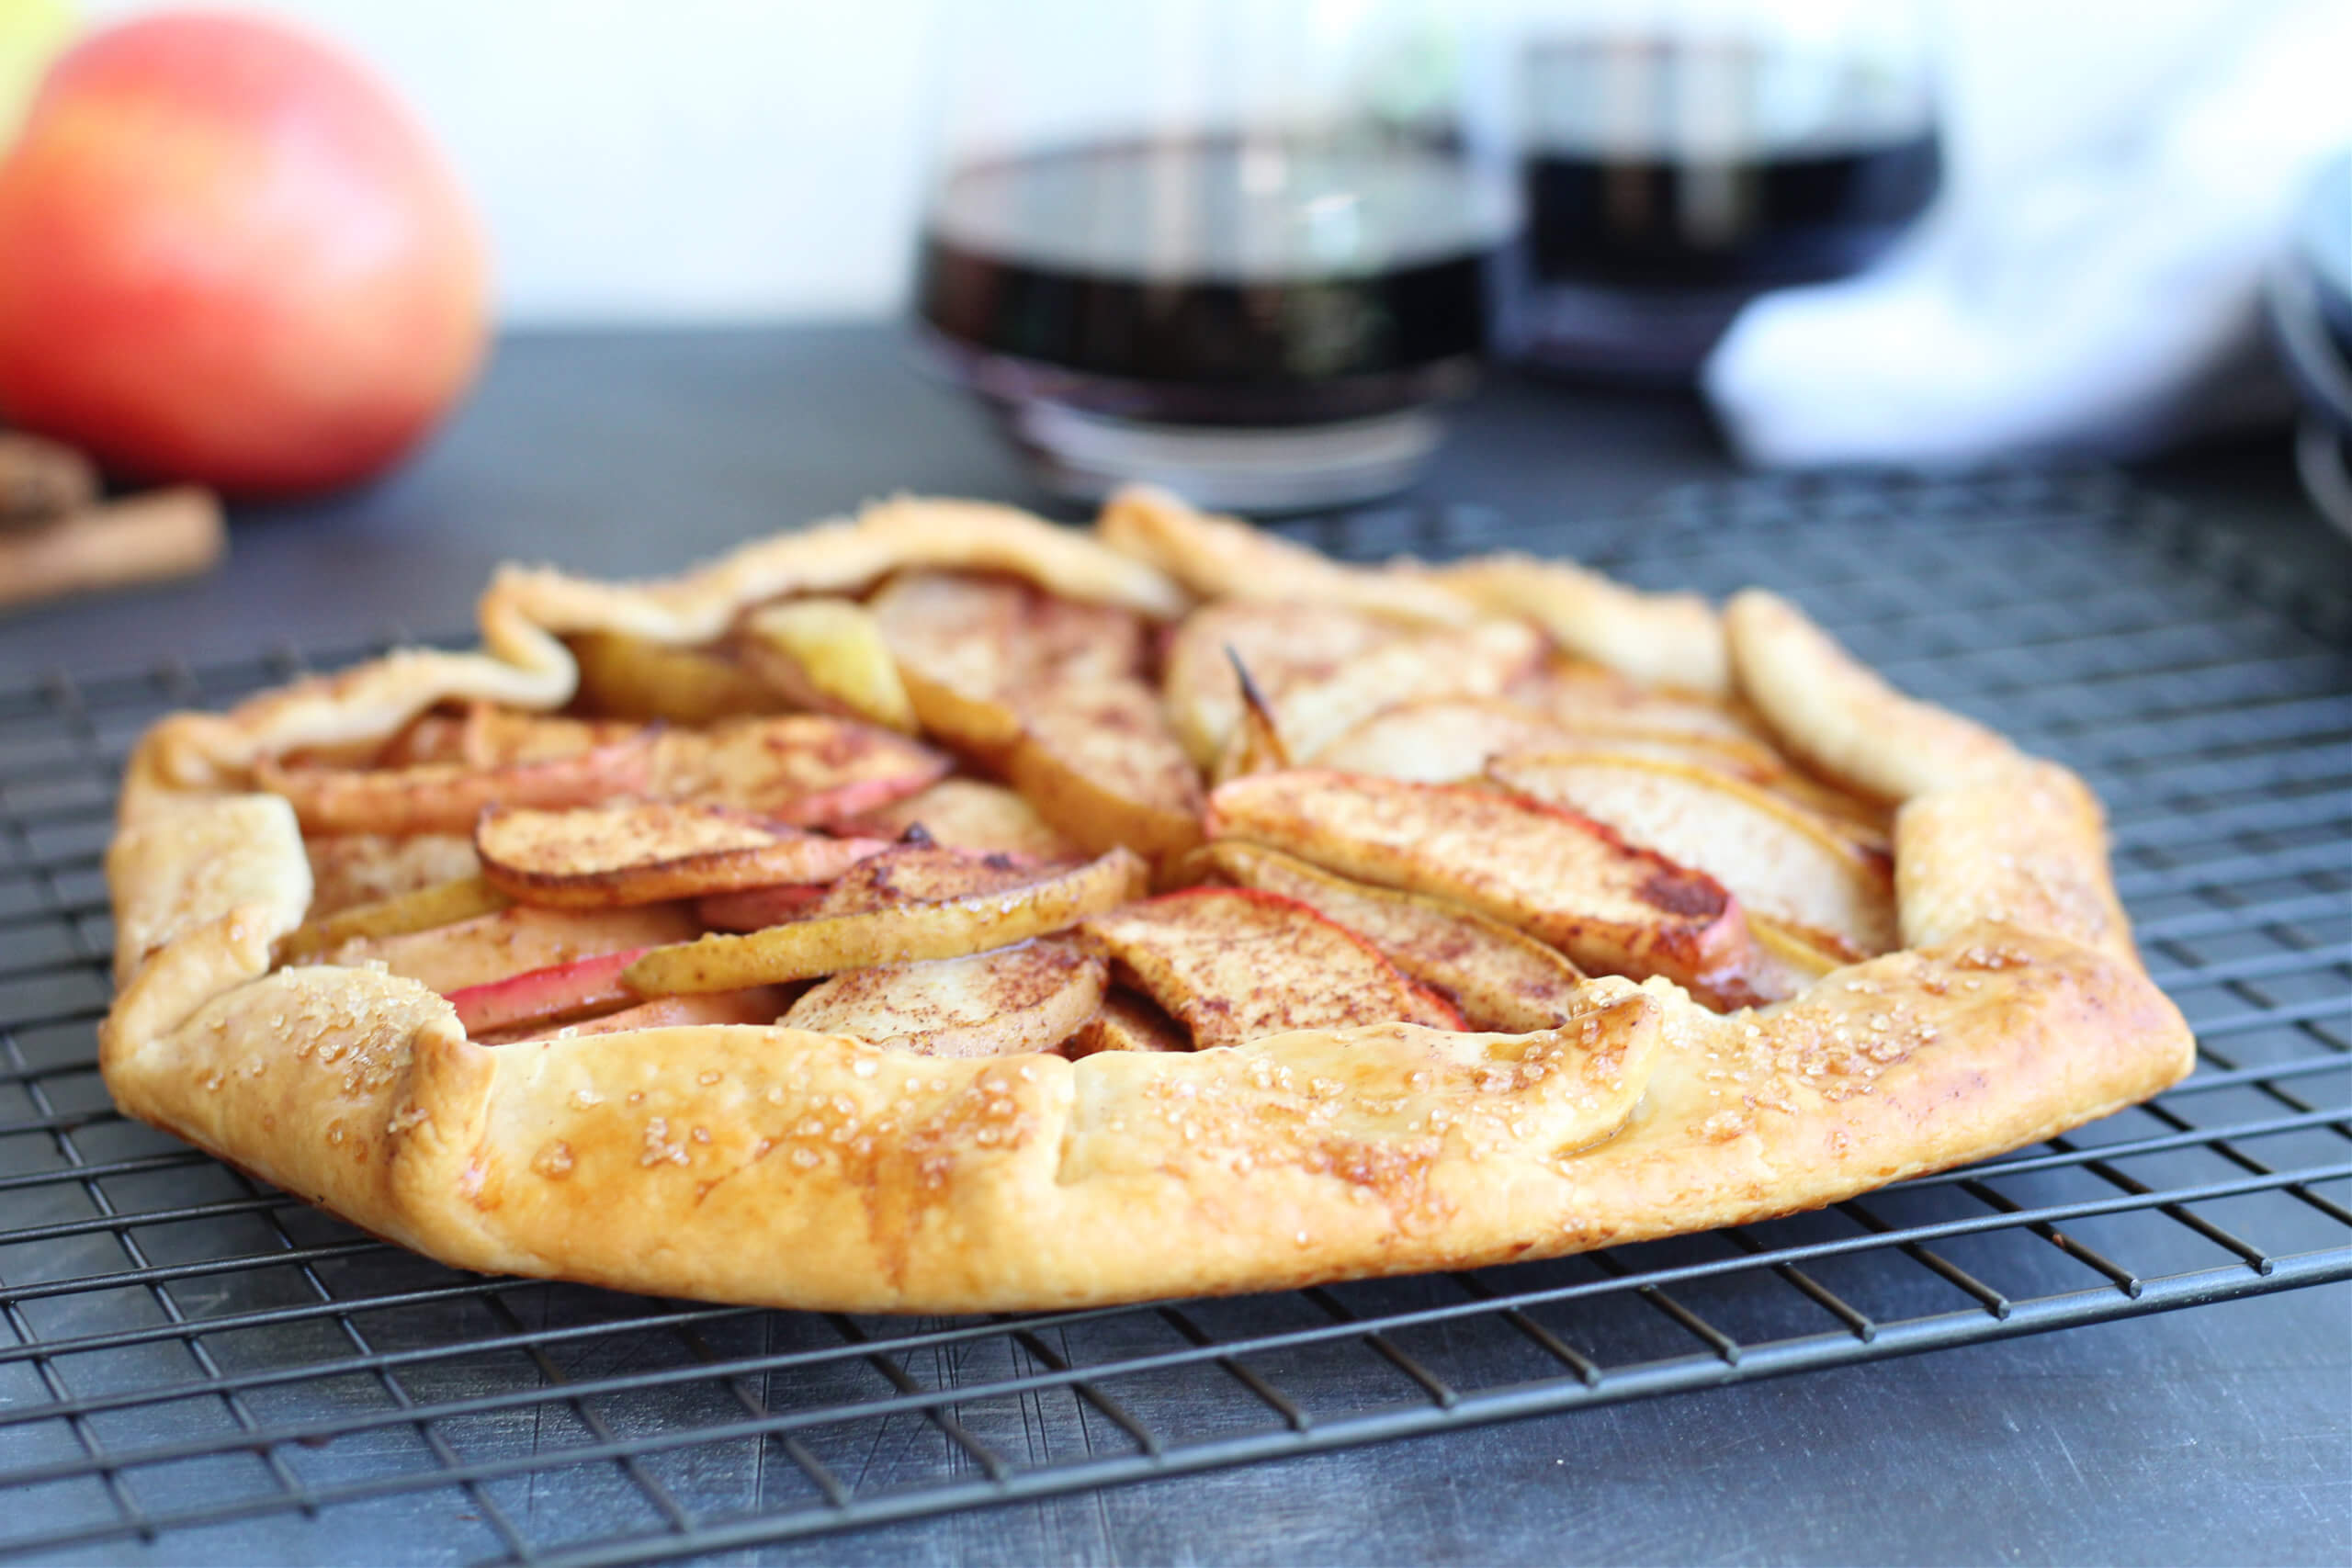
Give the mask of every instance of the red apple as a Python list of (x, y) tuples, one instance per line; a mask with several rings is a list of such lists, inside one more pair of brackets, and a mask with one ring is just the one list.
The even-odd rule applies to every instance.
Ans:
[(463, 1026), (473, 1035), (634, 1000), (636, 995), (620, 981), (622, 971), (649, 950), (643, 947), (570, 961), (446, 993)]
[(420, 439), (471, 380), (484, 343), (486, 260), (475, 220), (447, 164), (379, 83), (341, 54), (276, 23), (230, 15), (163, 14), (100, 31), (57, 61), (0, 170), (0, 416), (85, 447), (108, 466), (152, 479), (191, 479), (250, 495), (326, 490), (380, 470)]

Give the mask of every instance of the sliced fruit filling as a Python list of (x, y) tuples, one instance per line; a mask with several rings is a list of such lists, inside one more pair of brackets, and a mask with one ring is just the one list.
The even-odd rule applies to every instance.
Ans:
[[(311, 861), (311, 915), (277, 947), (283, 964), (376, 964), (443, 993), (476, 1039), (512, 1045), (618, 1030), (777, 1023), (932, 1055), (1157, 1053), (1222, 1047), (1283, 1032), (1382, 1023), (1522, 1034), (1558, 1027), (1588, 1006), (1588, 975), (1663, 978), (1723, 1010), (1789, 998), (1837, 967), (1899, 945), (1885, 807), (1790, 761), (1734, 685), (1697, 602), (1638, 600), (1569, 570), (1514, 561), (1361, 570), (1134, 494), (1107, 511), (1100, 535), (1209, 598), (1188, 611), (1173, 582), (1109, 571), (1048, 529), (1001, 548), (999, 513), (977, 508), (971, 541), (913, 527), (898, 546), (790, 584), (677, 642), (655, 620), (571, 631), (578, 694), (562, 714), (458, 702), (416, 716), (379, 742), (345, 740), (256, 761), (251, 783), (291, 802)], [(1589, 660), (1630, 626), (1694, 638), (1630, 675)]]

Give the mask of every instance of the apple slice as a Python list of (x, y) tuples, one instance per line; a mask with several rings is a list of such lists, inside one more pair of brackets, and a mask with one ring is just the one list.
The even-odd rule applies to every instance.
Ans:
[(1711, 996), (1710, 976), (1740, 970), (1751, 948), (1739, 906), (1717, 882), (1653, 852), (1627, 845), (1616, 833), (1587, 818), (1473, 784), (1428, 784), (1305, 770), (1236, 780), (1211, 794), (1207, 826), (1211, 839), (1241, 839), (1276, 848), (1356, 880), (1437, 897), (1469, 906), (1555, 947), (1588, 972), (1663, 976)]
[(884, 840), (821, 837), (724, 807), (671, 802), (626, 802), (562, 811), (493, 809), (483, 815), (474, 836), (486, 881), (514, 900), (560, 908), (647, 904), (775, 885), (830, 882), (858, 862), (889, 847)]
[(1065, 688), (1030, 712), (1006, 768), (1010, 781), (1048, 823), (1091, 853), (1123, 844), (1157, 862), (1200, 842), (1201, 781), (1197, 771), (1167, 726), (1159, 698), (1139, 681), (1124, 681)]
[(1085, 926), (1145, 992), (1188, 1029), (1197, 1048), (1229, 1045), (1273, 1033), (1400, 1021), (1442, 1029), (1463, 1029), (1463, 1017), (1450, 1003), (1403, 976), (1371, 942), (1295, 899), (1248, 888), (1191, 888), (1136, 903), (1093, 918)]
[(1076, 858), (1079, 846), (1040, 817), (1035, 807), (1017, 792), (978, 780), (949, 777), (916, 795), (842, 824), (842, 829), (866, 836), (897, 840), (918, 825), (937, 846), (971, 854), (1005, 853), (1017, 859), (1047, 860)]
[(934, 869), (918, 873), (883, 854), (863, 863), (828, 892), (811, 917), (741, 935), (716, 934), (650, 952), (628, 970), (628, 984), (645, 997), (725, 989), (825, 976), (849, 969), (970, 954), (1052, 933), (1140, 895), (1148, 877), (1143, 861), (1122, 847), (1090, 863), (1018, 869), (1019, 882), (928, 899), (900, 896), (909, 886), (953, 887), (953, 880)]
[(640, 735), (560, 757), (478, 766), (460, 762), (434, 762), (390, 769), (288, 767), (266, 757), (253, 770), (257, 785), (288, 799), (306, 833), (370, 832), (394, 834), (468, 832), (484, 809), (498, 805), (552, 808), (582, 805), (646, 791), (652, 773), (651, 737)]
[(282, 961), (296, 961), (330, 951), (353, 939), (398, 935), (449, 924), (505, 908), (513, 900), (477, 874), (349, 907), (308, 921), (280, 940), (277, 951)]
[(322, 961), (346, 965), (379, 961), (393, 974), (405, 976), (444, 994), (588, 956), (688, 940), (700, 929), (683, 907), (663, 905), (598, 910), (556, 910), (520, 905), (445, 926), (397, 935), (356, 938), (321, 955)]
[(1148, 998), (1123, 987), (1113, 987), (1105, 993), (1100, 1011), (1060, 1043), (1060, 1054), (1073, 1060), (1105, 1052), (1171, 1053), (1192, 1051), (1193, 1043), (1182, 1026)]
[(902, 733), (914, 733), (918, 724), (906, 689), (875, 618), (864, 606), (844, 598), (811, 597), (772, 604), (751, 614), (744, 625), (741, 647), (747, 667), (771, 689), (793, 697), (802, 705), (863, 719)]
[(946, 774), (948, 758), (899, 734), (855, 721), (829, 716), (794, 715), (726, 722), (705, 731), (666, 730), (657, 739), (650, 795), (734, 807), (798, 826), (825, 826), (879, 808), (926, 788)]
[(723, 931), (752, 931), (808, 917), (829, 890), (825, 884), (768, 886), (695, 899), (694, 908), (696, 919), (705, 926)]
[(1509, 753), (1559, 749), (1574, 744), (1573, 734), (1523, 708), (1502, 700), (1448, 697), (1403, 704), (1383, 711), (1353, 728), (1307, 761), (1319, 769), (1419, 782), (1444, 783), (1478, 777), (1494, 757)]
[(1146, 630), (1144, 620), (1127, 610), (1060, 599), (1018, 581), (944, 573), (900, 574), (869, 605), (924, 728), (953, 747), (988, 761), (1001, 761), (1022, 736), (1025, 716), (1062, 691), (1134, 680), (1144, 666)]
[(934, 845), (904, 842), (854, 866), (820, 893), (812, 913), (829, 916), (867, 913), (914, 905), (1012, 893), (1034, 885), (1041, 876), (1057, 874), (1075, 862), (1046, 864), (999, 852), (976, 855)]
[(673, 646), (618, 631), (590, 631), (568, 638), (580, 671), (576, 703), (586, 711), (617, 719), (704, 725), (731, 717), (771, 713), (790, 705), (753, 675), (719, 654), (703, 648)]
[(1769, 918), (1815, 947), (1851, 961), (1899, 946), (1891, 873), (1817, 818), (1776, 797), (1709, 770), (1645, 758), (1569, 753), (1501, 758), (1489, 767), (1489, 777), (1517, 794), (1590, 818), (1682, 864), (1703, 867), (1754, 913)]
[(645, 950), (628, 949), (543, 967), (444, 993), (469, 1034), (492, 1032), (621, 1006), (635, 997), (621, 982), (622, 972)]
[(478, 1043), (511, 1044), (657, 1028), (699, 1025), (765, 1025), (776, 1022), (785, 1007), (784, 994), (775, 987), (752, 987), (741, 990), (695, 996), (666, 997), (560, 1025), (542, 1022), (475, 1035)]
[(1495, 695), (1541, 655), (1541, 638), (1518, 621), (1484, 621), (1463, 626), (1429, 626), (1340, 607), (1228, 601), (1199, 610), (1179, 627), (1169, 648), (1164, 682), (1170, 721), (1197, 764), (1211, 767), (1224, 755), (1245, 710), (1236, 664), (1247, 669), (1271, 711), (1272, 727), (1294, 757), (1310, 757), (1360, 722), (1400, 702), (1440, 695)]
[(1572, 660), (1554, 658), (1512, 682), (1503, 694), (1510, 701), (1571, 729), (1649, 734), (1669, 737), (1698, 736), (1758, 746), (1770, 757), (1764, 727), (1745, 710), (1710, 694), (1645, 687), (1608, 669)]
[(377, 833), (343, 833), (305, 838), (304, 846), (313, 881), (310, 912), (314, 918), (479, 874), (469, 824), (464, 833), (399, 836)]
[(1072, 941), (1049, 938), (967, 956), (854, 970), (818, 984), (794, 1003), (782, 1021), (786, 1026), (843, 1035), (888, 1047), (938, 1056), (988, 1056), (1047, 1051), (1079, 1029), (1101, 1007), (1108, 968), (1102, 956)]
[(1472, 909), (1444, 900), (1349, 881), (1264, 846), (1227, 840), (1204, 847), (1187, 863), (1190, 871), (1297, 900), (1374, 943), (1406, 975), (1452, 1000), (1473, 1029), (1513, 1033), (1555, 1028), (1586, 1003), (1585, 977), (1556, 951)]
[(459, 761), (480, 767), (572, 757), (594, 749), (639, 739), (647, 735), (649, 727), (634, 721), (576, 718), (511, 708), (485, 701), (469, 704), (459, 728)]

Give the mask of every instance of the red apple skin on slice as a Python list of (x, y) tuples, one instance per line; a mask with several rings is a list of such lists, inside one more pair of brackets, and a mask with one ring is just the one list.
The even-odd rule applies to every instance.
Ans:
[(645, 950), (628, 949), (520, 973), (499, 980), (444, 993), (469, 1034), (512, 1029), (526, 1023), (564, 1018), (628, 1003), (635, 995), (621, 983), (620, 975)]
[(449, 925), (394, 936), (355, 939), (320, 956), (324, 963), (354, 964), (374, 960), (443, 994), (595, 954), (691, 940), (701, 929), (683, 906), (661, 905), (603, 910), (555, 910), (519, 906)]
[(1256, 841), (1357, 880), (1462, 902), (1550, 944), (1589, 973), (1665, 976), (1712, 998), (1714, 977), (1744, 972), (1753, 953), (1745, 919), (1736, 900), (1713, 879), (1626, 842), (1611, 829), (1578, 816), (1481, 786), (1417, 784), (1310, 770), (1236, 779), (1212, 792), (1208, 812), (1209, 836)]
[(1191, 888), (1148, 899), (1091, 919), (1084, 929), (1103, 944), (1137, 987), (1188, 1029), (1197, 1047), (1230, 1045), (1272, 1033), (1402, 1021), (1457, 1032), (1466, 1026), (1453, 1005), (1406, 977), (1369, 942), (1297, 900), (1250, 888)]
[(474, 1035), (479, 1043), (512, 1044), (648, 1029), (698, 1025), (763, 1025), (776, 1022), (786, 1007), (785, 994), (775, 987), (759, 987), (727, 992), (661, 998), (569, 1023), (543, 1023)]
[(483, 809), (499, 805), (556, 808), (585, 805), (645, 791), (653, 770), (650, 739), (639, 736), (561, 757), (478, 766), (463, 762), (431, 762), (396, 769), (354, 769), (286, 765), (266, 758), (254, 767), (255, 784), (288, 799), (306, 833), (380, 833), (396, 835), (469, 832)]
[(697, 899), (694, 907), (696, 918), (705, 925), (716, 930), (739, 932), (755, 931), (808, 917), (829, 889), (824, 883), (778, 886), (709, 896)]

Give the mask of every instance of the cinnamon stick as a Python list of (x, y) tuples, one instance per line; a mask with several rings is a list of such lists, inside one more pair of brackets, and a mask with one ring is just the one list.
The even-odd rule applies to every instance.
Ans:
[(226, 536), (220, 503), (211, 491), (195, 486), (150, 491), (77, 511), (33, 526), (0, 529), (0, 607), (198, 573), (214, 565), (225, 551)]

